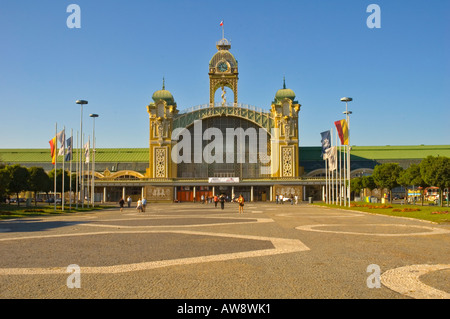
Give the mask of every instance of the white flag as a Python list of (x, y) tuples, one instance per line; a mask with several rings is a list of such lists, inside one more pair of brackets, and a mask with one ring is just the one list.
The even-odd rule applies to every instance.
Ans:
[(57, 133), (57, 139), (60, 144), (59, 153), (58, 151), (58, 156), (64, 155), (65, 151), (65, 130), (60, 131), (62, 132)]
[(333, 146), (333, 147), (328, 148), (326, 152), (326, 157), (328, 161), (328, 167), (329, 171), (333, 171), (337, 169), (337, 147)]
[(84, 145), (85, 153), (85, 160), (86, 158), (85, 162), (88, 163), (89, 163), (90, 157), (90, 143), (89, 141)]

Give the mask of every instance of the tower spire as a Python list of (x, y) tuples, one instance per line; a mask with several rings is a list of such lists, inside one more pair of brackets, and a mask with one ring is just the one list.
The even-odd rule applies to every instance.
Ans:
[(162, 90), (165, 90), (165, 79), (163, 76), (163, 81)]
[(286, 89), (285, 78), (285, 76), (283, 76), (283, 89)]

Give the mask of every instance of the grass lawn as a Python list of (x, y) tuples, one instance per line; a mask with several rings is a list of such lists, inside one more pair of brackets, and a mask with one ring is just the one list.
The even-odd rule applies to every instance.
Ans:
[(23, 204), (19, 207), (15, 204), (0, 204), (0, 220), (4, 219), (8, 219), (30, 217), (42, 216), (71, 214), (79, 212), (87, 212), (101, 210), (110, 207), (108, 206), (99, 206), (87, 208), (81, 208), (81, 206), (76, 210), (74, 205), (69, 212), (69, 206), (65, 204), (65, 209), (63, 212), (61, 209), (61, 205), (57, 205), (57, 210), (54, 209), (54, 205), (42, 205), (27, 207)]
[(376, 214), (414, 218), (439, 223), (450, 223), (450, 208), (445, 207), (433, 206), (410, 205), (390, 204), (379, 204), (359, 202), (352, 202), (351, 207), (347, 207), (322, 203), (315, 203), (312, 205), (324, 206), (332, 208), (360, 211)]

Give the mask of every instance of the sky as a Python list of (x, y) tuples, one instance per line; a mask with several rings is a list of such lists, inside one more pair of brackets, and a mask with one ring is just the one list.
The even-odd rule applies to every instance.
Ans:
[[(49, 148), (49, 141), (55, 134), (55, 127), (75, 136), (80, 129), (81, 107), (74, 102), (82, 98), (90, 103), (83, 108), (83, 133), (92, 135), (93, 121), (89, 114), (100, 114), (95, 121), (96, 146), (100, 148), (148, 148), (149, 122), (146, 108), (154, 92), (161, 89), (163, 77), (180, 110), (207, 103), (209, 99), (208, 62), (217, 51), (215, 45), (222, 37), (220, 22), (224, 21), (225, 38), (231, 41), (231, 50), (239, 64), (238, 101), (268, 110), (278, 89), (282, 89), (284, 76), (287, 88), (293, 89), (301, 106), (299, 114), (300, 146), (320, 146), (320, 133), (334, 127), (334, 122), (344, 118), (345, 105), (339, 98), (346, 96), (354, 98), (347, 106), (352, 113), (350, 120), (350, 144), (360, 146), (406, 145), (450, 145), (450, 1), (444, 0), (368, 0), (291, 0), (232, 0), (222, 1), (200, 0), (183, 1), (103, 0), (0, 0), (0, 148)], [(72, 3), (80, 7), (80, 28), (68, 28), (67, 21), (72, 12), (66, 10)], [(366, 12), (369, 4), (377, 4), (380, 9), (380, 28), (368, 28), (367, 20), (375, 11)]]

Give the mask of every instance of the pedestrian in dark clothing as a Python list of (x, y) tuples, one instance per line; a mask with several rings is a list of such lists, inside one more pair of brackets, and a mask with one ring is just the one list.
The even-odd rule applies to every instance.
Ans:
[(120, 208), (121, 213), (123, 210), (124, 204), (125, 202), (123, 198), (121, 198), (119, 202)]
[(221, 195), (220, 195), (219, 199), (221, 206), (222, 211), (224, 209), (225, 197), (223, 194)]

